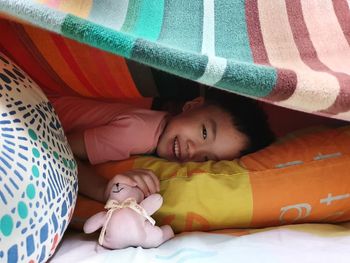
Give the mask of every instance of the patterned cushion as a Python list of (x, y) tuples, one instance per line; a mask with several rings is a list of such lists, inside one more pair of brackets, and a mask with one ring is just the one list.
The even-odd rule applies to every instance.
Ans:
[(76, 164), (58, 119), (50, 103), (37, 85), (17, 66), (5, 56), (0, 53), (0, 245), (0, 262), (40, 262), (45, 261), (52, 255), (64, 232), (70, 220), (76, 200), (77, 190), (77, 173)]

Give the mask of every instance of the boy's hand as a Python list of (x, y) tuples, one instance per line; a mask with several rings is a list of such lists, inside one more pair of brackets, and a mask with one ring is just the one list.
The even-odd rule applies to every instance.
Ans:
[(159, 180), (156, 176), (151, 170), (145, 169), (134, 169), (136, 170), (131, 170), (117, 175), (112, 179), (109, 182), (106, 188), (106, 198), (107, 200), (111, 189), (113, 185), (117, 183), (121, 183), (126, 184), (132, 186), (137, 186), (141, 189), (145, 196), (146, 197), (150, 195), (160, 191), (160, 185)]

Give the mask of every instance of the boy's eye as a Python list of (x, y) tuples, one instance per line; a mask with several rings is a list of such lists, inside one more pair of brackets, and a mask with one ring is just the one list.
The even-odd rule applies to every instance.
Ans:
[(202, 129), (202, 134), (204, 141), (207, 137), (207, 130), (205, 126), (203, 124)]

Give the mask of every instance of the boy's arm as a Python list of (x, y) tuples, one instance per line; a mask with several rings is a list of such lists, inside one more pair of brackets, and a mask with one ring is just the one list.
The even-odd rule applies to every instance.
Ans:
[(81, 160), (88, 160), (87, 152), (86, 150), (84, 138), (84, 132), (76, 132), (78, 133), (74, 133), (68, 134), (66, 135), (73, 154)]
[(80, 193), (88, 197), (100, 202), (105, 203), (106, 201), (105, 194), (105, 190), (107, 186), (108, 182), (108, 180), (101, 176), (97, 176), (89, 163), (79, 160), (79, 158), (75, 158), (78, 165), (78, 181), (79, 193)]
[(66, 136), (78, 166), (78, 181), (79, 193), (100, 202), (105, 203), (105, 191), (108, 181), (108, 180), (102, 177), (95, 174), (93, 168), (92, 170), (91, 165), (88, 161), (87, 162), (88, 158), (85, 146), (84, 137), (84, 132), (79, 132), (75, 133), (67, 134)]

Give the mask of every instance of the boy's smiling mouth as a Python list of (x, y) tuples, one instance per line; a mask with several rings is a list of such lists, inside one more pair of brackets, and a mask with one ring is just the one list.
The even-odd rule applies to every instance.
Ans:
[(174, 138), (173, 147), (173, 151), (174, 157), (178, 160), (180, 160), (181, 156), (181, 151), (179, 142), (177, 136)]

